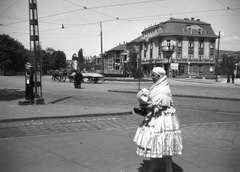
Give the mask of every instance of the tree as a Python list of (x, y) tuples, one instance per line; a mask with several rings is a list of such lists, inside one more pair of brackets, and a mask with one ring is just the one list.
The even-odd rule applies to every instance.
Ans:
[(66, 66), (66, 56), (64, 52), (59, 50), (58, 51), (54, 51), (51, 55), (50, 66), (51, 69), (53, 69), (57, 70), (61, 68), (65, 68)]
[(223, 58), (221, 66), (222, 68), (223, 74), (229, 75), (233, 74), (234, 68), (235, 70), (235, 64), (236, 62), (233, 57), (234, 56), (223, 54)]
[(72, 60), (78, 60), (78, 58), (75, 52), (72, 56)]
[(16, 40), (15, 40), (8, 35), (4, 34), (0, 35), (0, 68), (4, 70), (4, 75), (7, 75), (8, 72), (23, 72), (25, 69), (25, 65), (26, 63), (29, 59), (28, 51), (21, 43)]
[(43, 50), (41, 50), (42, 64), (42, 68), (43, 74), (46, 74), (48, 70), (52, 69), (50, 67), (50, 65), (51, 55), (45, 51)]
[(84, 67), (84, 61), (83, 50), (80, 48), (78, 52), (78, 61), (80, 69), (81, 71)]
[(53, 48), (49, 47), (48, 47), (45, 49), (46, 53), (47, 53), (51, 55), (55, 50)]

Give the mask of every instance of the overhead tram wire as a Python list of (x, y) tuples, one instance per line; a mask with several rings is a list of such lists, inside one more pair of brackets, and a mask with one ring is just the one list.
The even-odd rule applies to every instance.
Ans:
[[(206, 10), (198, 11), (184, 12), (172, 13), (172, 15), (187, 14), (199, 13), (212, 12), (222, 11), (226, 11), (229, 9), (218, 9), (214, 10)], [(167, 14), (154, 15), (144, 16), (140, 16), (128, 18), (124, 18), (125, 20), (129, 19), (130, 20), (141, 18), (147, 18), (156, 17), (160, 16), (158, 17), (165, 16), (169, 16), (169, 13), (165, 13)], [(240, 8), (233, 8), (236, 9), (240, 9)]]
[[(197, 11), (185, 12), (173, 13), (173, 15), (181, 14), (185, 14), (200, 13), (209, 12), (226, 11), (229, 9), (218, 9), (214, 10), (207, 10)], [(161, 15), (156, 15), (144, 16), (140, 16), (127, 18), (123, 18), (119, 19), (118, 17), (118, 20), (131, 20), (131, 21), (135, 19), (144, 18), (156, 17), (161, 16), (167, 16), (170, 14), (159, 14)], [(50, 15), (41, 17), (38, 18), (40, 19), (50, 17), (61, 15), (74, 12), (81, 10), (85, 10), (83, 9), (79, 9), (77, 10), (76, 10), (60, 13)], [(28, 20), (18, 19), (14, 18), (17, 20), (22, 20), (20, 21), (19, 21), (11, 23), (6, 24), (6, 25), (10, 25), (24, 22), (28, 22)], [(229, 10), (239, 10), (240, 8), (232, 8)], [(92, 7), (95, 8), (100, 8), (100, 6), (98, 7)], [(3, 17), (5, 18), (9, 18), (11, 17)], [(52, 23), (50, 22), (45, 22), (48, 23)], [(1, 17), (2, 17), (4, 16), (0, 16)], [(89, 9), (91, 9), (90, 7)], [(14, 19), (13, 17), (12, 19)]]
[[(101, 6), (87, 8), (88, 10), (100, 8), (104, 8), (116, 6), (128, 5), (132, 5), (145, 3), (156, 2), (160, 0), (153, 0), (151, 1), (134, 2), (130, 3), (116, 4), (111, 5)], [(124, 20), (133, 21), (137, 19), (149, 18), (154, 17), (164, 16), (168, 16), (170, 14), (162, 14), (160, 15), (142, 16), (127, 18), (120, 18), (122, 19), (116, 18), (119, 20)], [(225, 11), (229, 9), (218, 9), (216, 10), (209, 10), (195, 11), (189, 12), (173, 13), (173, 15), (179, 14), (183, 14), (200, 13), (208, 12)], [(55, 16), (61, 15), (69, 13), (76, 12), (82, 10), (87, 10), (85, 9), (77, 9), (79, 10), (68, 11), (66, 12), (49, 15), (47, 16), (39, 17), (39, 19)], [(19, 19), (15, 18), (10, 18), (12, 19), (21, 20), (16, 22), (5, 24), (0, 24), (3, 26), (15, 24), (24, 22), (28, 22), (28, 20)], [(77, 24), (73, 25), (72, 23), (70, 27), (76, 27), (84, 25), (97, 24), (100, 22), (94, 22), (94, 23)], [(104, 21), (101, 22), (108, 22), (115, 21), (117, 20), (106, 20)], [(42, 23), (46, 23), (53, 24), (55, 23), (41, 21)], [(240, 8), (231, 8), (231, 10), (239, 10)], [(9, 18), (11, 17), (4, 17), (5, 18)], [(0, 16), (1, 17), (2, 17), (4, 16)]]
[(0, 13), (0, 15), (1, 15), (6, 12), (6, 11), (12, 7), (18, 2), (20, 1), (16, 0), (14, 1), (16, 2), (13, 2), (10, 6)]
[[(160, 17), (167, 16), (170, 14), (166, 13), (168, 14), (154, 15), (144, 16), (140, 16), (128, 18), (122, 18), (118, 20), (136, 21), (143, 20), (148, 20), (145, 18), (150, 18), (155, 17), (159, 18)], [(187, 14), (197, 13), (212, 12), (221, 11), (225, 11), (228, 9), (219, 9), (215, 10), (206, 10), (198, 11), (186, 12), (172, 13), (172, 15)], [(68, 28), (79, 27), (79, 26), (94, 25), (96, 24), (97, 25), (99, 24), (98, 20), (97, 22), (88, 23), (76, 24), (71, 24), (71, 26), (68, 26)], [(40, 31), (42, 32), (51, 31), (61, 29), (61, 27), (58, 27), (56, 28), (44, 30)], [(117, 20), (114, 19), (110, 19), (112, 20), (105, 20), (101, 22), (112, 22)], [(45, 22), (50, 24), (52, 22)], [(240, 9), (240, 8), (233, 8), (236, 9)], [(59, 23), (59, 25), (63, 25), (61, 24)], [(65, 24), (65, 26), (67, 25), (69, 24)]]
[[(146, 3), (150, 3), (155, 2), (164, 1), (166, 0), (149, 0), (151, 1), (147, 1), (135, 2), (129, 3), (115, 4), (102, 6), (90, 7), (87, 8), (88, 10), (93, 9), (102, 8), (106, 8), (119, 6), (134, 5)], [(38, 18), (45, 18), (52, 17), (65, 14), (72, 13), (80, 11), (87, 10), (84, 8), (82, 9), (80, 9), (68, 11), (61, 13), (54, 14), (40, 17)]]
[(96, 13), (106, 16), (111, 18), (118, 19), (118, 17), (114, 17), (101, 12), (96, 11), (88, 8), (86, 6), (82, 6), (78, 4), (72, 2), (68, 0), (64, 0), (74, 5), (82, 8), (86, 10), (89, 10)]

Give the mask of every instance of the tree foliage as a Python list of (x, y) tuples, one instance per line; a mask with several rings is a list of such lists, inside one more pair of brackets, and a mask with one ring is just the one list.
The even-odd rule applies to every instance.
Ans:
[(72, 56), (72, 60), (78, 60), (78, 58), (75, 52)]
[(50, 53), (46, 53), (48, 52), (43, 50), (41, 51), (42, 63), (42, 70), (43, 74), (47, 74), (47, 72), (50, 68), (51, 70), (50, 63), (51, 57)]
[(41, 52), (42, 60), (42, 68), (43, 74), (46, 74), (48, 70), (59, 70), (61, 68), (65, 68), (67, 66), (66, 61), (66, 56), (64, 52), (59, 50), (57, 51), (56, 52), (53, 48), (49, 48), (49, 46), (46, 50), (42, 50)]
[(138, 77), (142, 78), (143, 76), (143, 74), (142, 69), (140, 65), (140, 60), (138, 63), (137, 54), (136, 52), (130, 52), (130, 57), (129, 64), (128, 69), (129, 67), (130, 72), (134, 78), (140, 78)]
[(51, 69), (56, 69), (65, 68), (66, 66), (66, 56), (64, 52), (59, 50), (58, 51), (54, 51), (51, 55), (50, 65)]
[(85, 62), (83, 54), (83, 50), (81, 47), (78, 52), (78, 63), (81, 71), (84, 67), (84, 60)]
[(228, 75), (232, 75), (234, 70), (235, 70), (235, 66), (236, 62), (238, 64), (240, 61), (240, 56), (236, 56), (224, 54), (223, 53), (222, 62), (220, 65), (219, 69), (218, 69), (220, 74)]
[(0, 68), (4, 70), (4, 75), (5, 75), (9, 72), (23, 72), (25, 69), (25, 65), (29, 58), (28, 52), (22, 44), (16, 40), (12, 38), (8, 35), (3, 34), (1, 35), (0, 36)]

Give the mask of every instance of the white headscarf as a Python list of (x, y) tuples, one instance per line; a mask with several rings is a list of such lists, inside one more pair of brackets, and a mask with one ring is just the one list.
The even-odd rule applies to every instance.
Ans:
[(154, 67), (152, 71), (157, 74), (162, 76), (163, 75), (167, 74), (166, 73), (166, 71), (161, 67)]

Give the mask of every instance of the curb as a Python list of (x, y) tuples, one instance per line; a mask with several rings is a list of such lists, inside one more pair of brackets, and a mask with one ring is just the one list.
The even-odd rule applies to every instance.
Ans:
[[(232, 98), (216, 97), (203, 96), (187, 95), (183, 95), (177, 94), (173, 94), (173, 96), (178, 97), (194, 98), (209, 99), (213, 99), (224, 100), (239, 101), (240, 101), (240, 99), (236, 98)], [(108, 92), (112, 92), (123, 93), (128, 93), (137, 94), (138, 91), (129, 91), (125, 90), (127, 91), (117, 90), (108, 90)]]
[(77, 118), (81, 117), (82, 118), (87, 117), (91, 117), (108, 116), (112, 116), (127, 115), (131, 115), (133, 114), (132, 111), (125, 111), (127, 112), (106, 113), (89, 114), (74, 115), (66, 116), (53, 116), (37, 117), (22, 118), (8, 119), (4, 119), (0, 120), (0, 122), (17, 122), (34, 120), (49, 119), (62, 119), (73, 118)]

